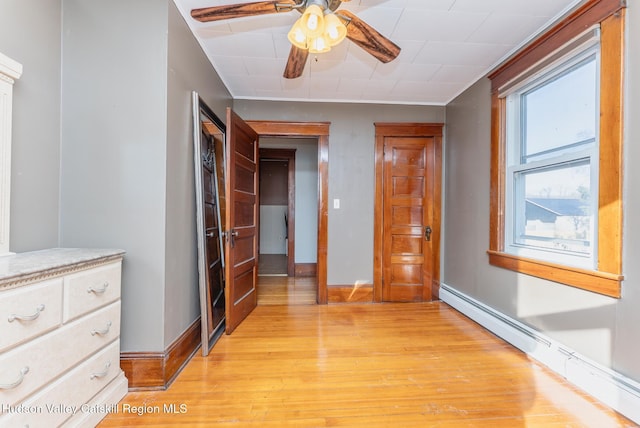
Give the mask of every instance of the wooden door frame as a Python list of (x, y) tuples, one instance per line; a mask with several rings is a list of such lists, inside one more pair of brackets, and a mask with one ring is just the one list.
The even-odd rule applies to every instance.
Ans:
[(246, 121), (256, 132), (260, 138), (268, 137), (283, 138), (317, 138), (318, 144), (318, 229), (317, 252), (317, 304), (327, 304), (328, 300), (327, 285), (328, 210), (328, 202), (329, 132), (330, 122), (297, 122), (275, 121), (250, 121)]
[(287, 239), (287, 276), (291, 277), (295, 276), (295, 155), (296, 149), (266, 148), (259, 148), (259, 159), (261, 162), (263, 158), (283, 160), (287, 162)]
[(433, 173), (434, 184), (433, 227), (433, 250), (432, 254), (433, 274), (431, 287), (433, 299), (439, 299), (440, 279), (440, 261), (442, 178), (442, 147), (443, 123), (386, 123), (374, 122), (376, 131), (375, 162), (374, 238), (374, 302), (382, 302), (383, 298), (382, 280), (383, 276), (383, 242), (384, 230), (383, 215), (384, 209), (383, 205), (384, 199), (384, 141), (386, 137), (435, 137), (434, 145), (435, 153), (435, 169)]

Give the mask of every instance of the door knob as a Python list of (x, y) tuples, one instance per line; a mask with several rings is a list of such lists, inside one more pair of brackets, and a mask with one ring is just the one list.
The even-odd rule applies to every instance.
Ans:
[(425, 229), (425, 239), (426, 241), (430, 241), (431, 239), (432, 230), (430, 226), (426, 226)]
[(235, 236), (236, 238), (239, 234), (239, 232), (234, 229), (230, 229), (232, 230), (228, 232), (229, 237), (230, 235), (230, 240), (231, 248), (234, 248), (235, 246)]

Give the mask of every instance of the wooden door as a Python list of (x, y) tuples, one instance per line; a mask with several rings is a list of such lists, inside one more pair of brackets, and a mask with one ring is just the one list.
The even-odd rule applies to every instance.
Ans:
[[(379, 136), (382, 154), (381, 171), (381, 209), (377, 210), (377, 224), (381, 225), (380, 259), (381, 293), (380, 300), (397, 302), (406, 301), (429, 301), (436, 297), (439, 280), (440, 190), (440, 135), (410, 135), (413, 130), (409, 127), (401, 132), (396, 131), (388, 135)], [(404, 133), (409, 135), (393, 135)]]
[(227, 109), (226, 152), (227, 179), (226, 184), (226, 212), (225, 255), (226, 259), (225, 270), (226, 284), (225, 288), (226, 300), (226, 333), (230, 334), (248, 315), (257, 305), (258, 235), (258, 185), (258, 134), (230, 109)]

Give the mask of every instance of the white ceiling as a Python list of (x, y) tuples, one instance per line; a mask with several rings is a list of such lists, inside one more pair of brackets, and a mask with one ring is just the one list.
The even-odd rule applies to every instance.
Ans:
[(286, 34), (300, 14), (296, 11), (202, 23), (191, 18), (190, 11), (195, 8), (252, 2), (239, 0), (174, 0), (209, 59), (234, 98), (245, 99), (434, 105), (445, 105), (530, 39), (582, 1), (578, 0), (353, 0), (343, 3), (338, 10), (348, 9), (402, 48), (400, 55), (388, 64), (381, 63), (347, 39), (326, 54), (310, 55), (301, 78), (285, 80), (282, 76), (290, 49)]

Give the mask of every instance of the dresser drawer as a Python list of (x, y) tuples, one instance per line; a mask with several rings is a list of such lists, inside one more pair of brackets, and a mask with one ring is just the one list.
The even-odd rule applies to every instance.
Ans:
[(58, 278), (25, 288), (20, 288), (0, 293), (0, 352), (30, 339), (56, 327), (61, 323), (62, 303), (62, 279)]
[[(120, 302), (118, 301), (87, 316), (62, 327), (32, 341), (12, 349), (0, 355), (0, 385), (8, 388), (0, 389), (0, 403), (14, 405), (95, 352), (109, 344), (118, 338), (120, 333)], [(14, 387), (6, 387), (15, 383)]]
[(98, 393), (85, 407), (86, 412), (80, 412), (75, 415), (62, 426), (65, 428), (77, 428), (96, 427), (108, 414), (120, 411), (120, 406), (118, 403), (124, 398), (128, 391), (128, 383), (122, 371), (106, 388)]
[(58, 426), (73, 416), (89, 412), (93, 410), (86, 404), (87, 397), (93, 397), (106, 387), (121, 371), (119, 364), (119, 343), (116, 341), (75, 368), (34, 396), (23, 402), (23, 406), (35, 411), (30, 413), (23, 413), (13, 412), (7, 417), (6, 426), (17, 427), (29, 426), (29, 428)]
[(91, 311), (114, 301), (120, 298), (121, 290), (121, 263), (118, 262), (70, 275), (64, 279), (64, 297), (63, 322), (66, 322)]

